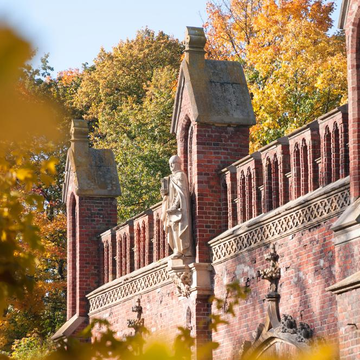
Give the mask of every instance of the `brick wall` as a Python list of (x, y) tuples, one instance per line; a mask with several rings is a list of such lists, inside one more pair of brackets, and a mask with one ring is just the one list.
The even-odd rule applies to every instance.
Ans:
[(352, 360), (360, 358), (360, 330), (358, 327), (360, 323), (360, 308), (359, 306), (360, 290), (359, 288), (354, 290), (337, 295), (338, 311), (338, 320), (340, 351), (340, 360)]
[(360, 48), (359, 50), (360, 38), (359, 24), (360, 16), (359, 0), (350, 0), (349, 10), (345, 27), (346, 32), (347, 48), (348, 80), (349, 106), (349, 137), (350, 159), (350, 174), (352, 179), (351, 184), (351, 194), (354, 200), (360, 196), (360, 74), (359, 70), (360, 62)]
[[(335, 219), (331, 219), (325, 223), (276, 241), (276, 249), (280, 257), (281, 277), (279, 285), (279, 292), (281, 296), (280, 305), (280, 313), (291, 315), (299, 321), (308, 323), (315, 331), (315, 335), (324, 337), (337, 345), (337, 314), (336, 297), (324, 289), (335, 282), (335, 251), (333, 243), (333, 233), (330, 228)], [(225, 299), (226, 293), (225, 284), (239, 279), (241, 285), (250, 285), (251, 292), (247, 300), (242, 301), (236, 309), (236, 318), (226, 316), (230, 324), (220, 326), (218, 333), (213, 333), (213, 340), (219, 342), (220, 346), (214, 353), (214, 358), (223, 359), (222, 354), (228, 354), (225, 359), (236, 359), (243, 341), (248, 340), (253, 341), (252, 334), (260, 323), (263, 323), (266, 317), (266, 304), (264, 300), (268, 291), (269, 283), (264, 280), (257, 281), (256, 271), (269, 267), (264, 257), (269, 251), (269, 245), (262, 246), (244, 251), (234, 258), (219, 264), (214, 264), (214, 284), (215, 296)]]
[[(108, 309), (91, 314), (91, 318), (102, 318), (108, 320), (112, 325), (112, 329), (117, 332), (117, 336), (121, 337), (134, 334), (134, 330), (127, 327), (127, 319), (136, 319), (136, 313), (132, 312), (132, 306), (134, 306), (137, 299), (141, 298), (141, 305), (143, 309), (142, 316), (144, 320), (144, 324), (149, 331), (163, 341), (172, 344), (172, 341), (179, 332), (177, 326), (190, 327), (195, 331), (194, 324), (194, 312), (195, 300), (191, 298), (183, 298), (179, 299), (176, 293), (174, 285), (170, 284), (151, 291), (147, 293), (132, 297)], [(188, 309), (191, 309), (189, 318), (189, 313)]]
[[(103, 264), (103, 251), (101, 251), (102, 244), (98, 235), (116, 224), (117, 220), (117, 206), (116, 199), (112, 198), (94, 198), (80, 197), (74, 194), (73, 188), (74, 184), (72, 181), (67, 198), (68, 236), (68, 260), (67, 315), (67, 320), (76, 314), (80, 316), (87, 316), (88, 310), (88, 302), (85, 296), (101, 284), (103, 275), (101, 264)], [(107, 257), (107, 266), (109, 266), (109, 257)]]

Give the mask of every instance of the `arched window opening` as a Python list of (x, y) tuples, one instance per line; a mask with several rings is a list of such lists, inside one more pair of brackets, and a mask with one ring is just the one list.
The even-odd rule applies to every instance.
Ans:
[(332, 136), (332, 147), (331, 145), (332, 151), (332, 181), (337, 181), (340, 177), (340, 140), (339, 131), (336, 121), (334, 124)]
[(325, 129), (323, 145), (324, 150), (323, 153), (323, 159), (324, 163), (323, 170), (323, 185), (327, 185), (327, 184), (331, 183), (332, 179), (331, 158), (332, 160), (331, 151), (331, 136), (330, 131), (328, 125)]
[(301, 196), (301, 177), (300, 156), (300, 151), (298, 143), (296, 143), (294, 147), (293, 158), (293, 199), (295, 199)]
[(246, 193), (245, 178), (244, 173), (245, 172), (241, 171), (240, 178), (240, 197), (239, 201), (240, 205), (240, 223), (246, 221)]
[(246, 216), (247, 221), (253, 217), (253, 193), (252, 180), (252, 176), (250, 167), (248, 167), (246, 177), (246, 191), (247, 199), (246, 204), (247, 202)]
[(302, 142), (301, 153), (301, 165), (302, 163), (301, 172), (301, 195), (306, 195), (309, 191), (309, 169), (308, 152), (308, 148), (305, 140), (304, 138)]
[(264, 201), (265, 205), (265, 212), (271, 211), (273, 209), (272, 198), (272, 188), (273, 184), (272, 179), (272, 169), (271, 162), (269, 158), (267, 158), (265, 168), (265, 197)]
[(279, 169), (278, 160), (276, 154), (275, 155), (273, 160), (272, 173), (272, 205), (273, 209), (277, 208), (279, 205), (279, 193), (280, 195), (279, 188)]

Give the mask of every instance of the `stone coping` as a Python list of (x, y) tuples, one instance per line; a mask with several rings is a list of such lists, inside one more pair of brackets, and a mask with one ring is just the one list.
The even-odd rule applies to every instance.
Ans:
[(261, 246), (265, 243), (281, 238), (313, 226), (337, 215), (342, 212), (350, 205), (349, 182), (349, 176), (311, 192), (269, 212), (260, 215), (234, 227), (226, 231), (213, 239), (209, 243), (211, 249), (212, 257), (212, 261), (216, 263), (224, 261), (251, 247)]
[(93, 291), (86, 296), (88, 298), (90, 305), (89, 315), (92, 315), (109, 307), (122, 302), (136, 295), (142, 294), (171, 283), (171, 279), (167, 269), (170, 256), (162, 259), (114, 280), (103, 285)]
[(64, 323), (56, 332), (51, 338), (53, 341), (57, 341), (64, 338), (68, 337), (75, 333), (76, 331), (87, 319), (86, 317), (82, 317), (76, 314), (75, 315)]
[(327, 288), (325, 289), (335, 294), (339, 294), (347, 292), (354, 289), (360, 288), (360, 272), (356, 272), (356, 273), (342, 280)]

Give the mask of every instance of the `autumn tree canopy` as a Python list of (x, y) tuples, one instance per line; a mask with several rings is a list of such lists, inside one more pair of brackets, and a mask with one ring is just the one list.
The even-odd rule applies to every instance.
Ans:
[(209, 58), (238, 61), (243, 64), (258, 124), (251, 129), (252, 151), (313, 120), (347, 101), (345, 37), (341, 31), (329, 36), (329, 31), (332, 25), (331, 15), (334, 9), (334, 2), (326, 3), (322, 0), (311, 1), (307, 0), (225, 0), (220, 3), (211, 0), (207, 6), (208, 20), (205, 25), (207, 33)]
[(122, 194), (118, 201), (120, 219), (124, 220), (147, 208), (160, 200), (159, 184), (161, 178), (169, 173), (168, 160), (176, 150), (175, 141), (169, 130), (176, 87), (176, 81), (182, 53), (182, 46), (178, 41), (161, 32), (157, 34), (148, 29), (139, 31), (133, 40), (122, 41), (109, 52), (102, 49), (95, 60), (94, 66), (86, 67), (80, 74), (73, 71), (61, 73), (57, 80), (57, 86), (62, 95), (67, 94), (66, 101), (76, 114), (83, 116), (92, 126), (92, 142), (95, 147), (112, 149), (117, 162)]

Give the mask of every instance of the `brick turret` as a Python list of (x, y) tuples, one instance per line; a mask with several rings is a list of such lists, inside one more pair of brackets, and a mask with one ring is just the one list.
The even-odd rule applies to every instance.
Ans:
[(63, 201), (66, 205), (67, 211), (68, 233), (68, 242), (67, 271), (68, 276), (67, 287), (67, 322), (58, 330), (53, 339), (69, 335), (77, 331), (82, 326), (87, 323), (88, 309), (88, 302), (85, 296), (100, 285), (101, 275), (100, 241), (99, 234), (117, 224), (117, 212), (116, 197), (120, 195), (120, 189), (114, 157), (111, 150), (99, 150), (89, 148), (87, 121), (81, 120), (73, 120), (71, 130), (71, 146), (68, 152), (65, 181), (63, 191)]
[(188, 175), (193, 207), (193, 226), (196, 245), (196, 262), (209, 262), (210, 258), (207, 242), (227, 228), (227, 220), (219, 215), (219, 210), (224, 202), (222, 198), (223, 189), (221, 188), (220, 171), (238, 159), (247, 155), (249, 150), (249, 127), (255, 124), (255, 119), (245, 78), (240, 64), (235, 62), (206, 60), (204, 48), (206, 41), (203, 29), (187, 27), (185, 39), (185, 57), (181, 66), (171, 131), (177, 135), (178, 153), (182, 160), (184, 169)]

